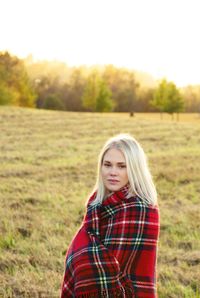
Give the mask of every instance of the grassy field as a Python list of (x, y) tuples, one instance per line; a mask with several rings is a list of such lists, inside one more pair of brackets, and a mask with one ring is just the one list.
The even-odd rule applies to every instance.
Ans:
[(0, 107), (0, 297), (59, 297), (60, 290), (64, 269), (64, 259), (66, 250), (83, 217), (87, 197), (95, 181), (97, 158), (97, 154), (107, 138), (115, 134), (123, 132), (132, 134), (139, 140), (147, 154), (159, 195), (159, 200), (161, 219), (161, 226), (158, 257), (158, 290), (159, 298), (200, 297), (200, 117), (196, 114), (180, 115), (180, 122), (173, 121), (166, 114), (161, 121), (159, 115), (151, 114), (135, 114), (134, 118), (126, 114), (98, 114), (51, 111), (5, 107)]

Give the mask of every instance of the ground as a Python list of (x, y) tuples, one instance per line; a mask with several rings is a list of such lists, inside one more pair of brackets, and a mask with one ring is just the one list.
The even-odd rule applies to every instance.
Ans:
[(159, 298), (200, 297), (200, 155), (200, 117), (196, 114), (181, 114), (178, 122), (164, 113), (162, 121), (159, 114), (136, 114), (131, 118), (128, 113), (115, 114), (85, 113), (53, 111), (8, 107), (0, 107), (0, 244), (0, 297), (38, 297), (39, 293), (45, 297), (59, 297), (60, 290), (64, 269), (64, 261), (66, 250), (74, 234), (80, 225), (85, 211), (85, 204), (88, 196), (95, 182), (97, 159), (99, 151), (106, 140), (117, 133), (130, 133), (141, 143), (147, 155), (149, 164), (158, 192), (161, 220), (161, 225), (157, 268)]

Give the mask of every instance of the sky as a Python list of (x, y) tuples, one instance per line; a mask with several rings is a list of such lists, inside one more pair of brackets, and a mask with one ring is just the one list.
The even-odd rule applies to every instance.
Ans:
[(99, 65), (111, 64), (149, 73), (156, 79), (163, 78), (174, 81), (179, 87), (190, 84), (200, 84), (200, 40), (199, 36), (200, 26), (199, 8), (200, 0), (47, 0), (0, 0), (0, 51), (7, 50), (20, 58), (25, 58), (31, 53), (35, 61), (40, 60), (56, 60), (66, 62), (69, 66), (80, 65)]

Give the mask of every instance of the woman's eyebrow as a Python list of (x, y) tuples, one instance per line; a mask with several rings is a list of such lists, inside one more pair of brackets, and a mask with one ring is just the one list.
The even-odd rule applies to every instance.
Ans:
[[(124, 162), (117, 162), (117, 164), (127, 164)], [(104, 160), (105, 163), (113, 163), (107, 160)]]

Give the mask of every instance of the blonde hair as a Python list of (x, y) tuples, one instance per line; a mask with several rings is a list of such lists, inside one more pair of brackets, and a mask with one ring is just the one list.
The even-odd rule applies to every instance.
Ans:
[(97, 178), (95, 186), (93, 190), (97, 192), (96, 197), (90, 205), (94, 205), (102, 202), (105, 196), (106, 192), (101, 173), (101, 169), (105, 153), (110, 149), (113, 148), (120, 150), (124, 155), (126, 162), (127, 172), (129, 183), (129, 195), (136, 195), (142, 199), (145, 203), (153, 205), (157, 205), (157, 194), (155, 186), (153, 182), (151, 174), (149, 170), (148, 165), (147, 158), (141, 145), (131, 135), (127, 134), (119, 134), (109, 139), (105, 144), (100, 153), (98, 161), (98, 165)]

